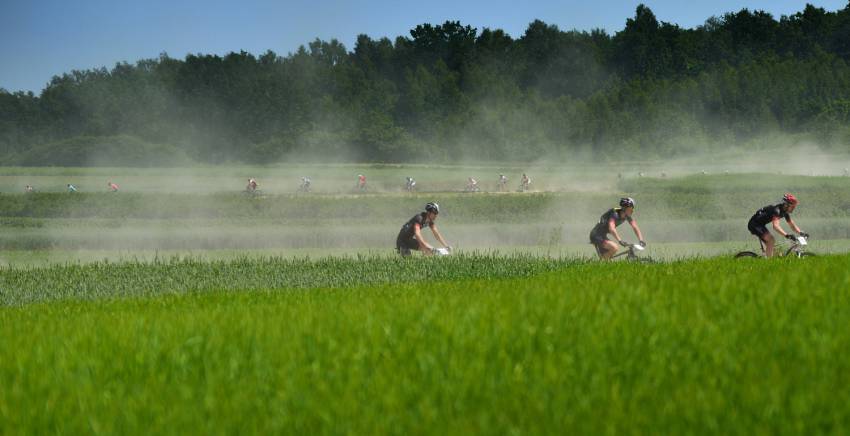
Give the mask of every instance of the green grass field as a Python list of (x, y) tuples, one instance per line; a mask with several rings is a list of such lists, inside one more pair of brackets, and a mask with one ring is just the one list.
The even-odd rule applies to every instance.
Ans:
[[(627, 164), (602, 167), (533, 168), (533, 193), (458, 193), (466, 176), (507, 171), (513, 183), (524, 168), (512, 166), (366, 166), (373, 188), (368, 194), (351, 193), (358, 165), (264, 168), (137, 169), (7, 168), (0, 173), (0, 435), (9, 434), (505, 434), (692, 434), (788, 434), (843, 433), (850, 425), (849, 363), (842, 354), (850, 345), (850, 177), (764, 174), (722, 173), (718, 165), (702, 175), (697, 164), (670, 169), (661, 165)], [(816, 258), (732, 259), (735, 251), (758, 248), (745, 223), (755, 209), (778, 199), (785, 190), (795, 192), (802, 202), (794, 218), (809, 233)], [(601, 214), (623, 195), (633, 196), (653, 264), (597, 262), (586, 235)], [(458, 250), (454, 256), (401, 259), (392, 250), (398, 228), (428, 200), (441, 203), (440, 230)], [(303, 196), (291, 193), (301, 174), (313, 176), (318, 192)], [(415, 174), (424, 192), (402, 194), (393, 181)], [(247, 177), (258, 177), (265, 194), (251, 198), (238, 192)], [(106, 177), (121, 183), (121, 193), (105, 192)], [(21, 183), (35, 183), (40, 192), (24, 195)], [(62, 193), (64, 183), (76, 183), (81, 193)], [(636, 169), (660, 173), (638, 178)], [(625, 225), (620, 234), (635, 240)]]
[[(850, 423), (850, 395), (846, 389), (850, 365), (842, 353), (850, 346), (850, 273), (847, 256), (810, 259), (746, 260), (716, 259), (653, 265), (566, 263), (549, 272), (515, 269), (500, 278), (471, 278), (472, 258), (440, 265), (441, 258), (422, 267), (436, 277), (409, 283), (364, 284), (362, 277), (348, 280), (351, 286), (308, 289), (246, 281), (245, 288), (203, 286), (177, 293), (165, 292), (125, 297), (119, 285), (92, 302), (76, 298), (0, 308), (0, 433), (146, 434), (391, 433), (642, 433), (801, 434), (842, 432)], [(119, 277), (135, 267), (107, 266), (49, 271), (45, 285), (30, 287), (68, 295), (78, 291), (74, 274), (93, 286), (122, 283)], [(130, 279), (164, 290), (169, 274), (152, 267)], [(346, 268), (326, 268), (336, 278), (346, 277)], [(5, 280), (17, 278), (3, 270)], [(267, 281), (277, 275), (266, 270)]]

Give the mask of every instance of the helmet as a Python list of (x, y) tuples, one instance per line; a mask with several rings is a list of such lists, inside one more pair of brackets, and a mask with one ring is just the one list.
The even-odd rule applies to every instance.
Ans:
[(786, 193), (783, 197), (782, 199), (783, 203), (787, 204), (794, 205), (798, 204), (798, 200), (794, 195), (790, 193)]
[(433, 212), (437, 214), (439, 214), (439, 207), (438, 203), (430, 202), (425, 205), (425, 211), (428, 212)]
[(622, 207), (635, 207), (635, 202), (632, 198), (628, 197), (625, 197), (620, 199), (619, 204)]

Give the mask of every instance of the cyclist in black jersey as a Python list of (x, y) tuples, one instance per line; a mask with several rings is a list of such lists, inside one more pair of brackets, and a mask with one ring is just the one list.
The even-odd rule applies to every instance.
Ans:
[[(604, 260), (609, 260), (616, 252), (618, 248), (617, 244), (624, 246), (630, 245), (622, 240), (615, 228), (627, 220), (638, 238), (640, 246), (645, 246), (642, 235), (636, 221), (632, 216), (634, 209), (635, 203), (633, 199), (627, 197), (620, 200), (620, 207), (610, 209), (601, 216), (599, 221), (590, 233), (590, 243), (594, 245), (600, 258)], [(608, 239), (608, 234), (612, 234), (618, 243)]]
[(779, 204), (765, 206), (757, 211), (750, 219), (748, 223), (748, 231), (760, 239), (766, 257), (772, 257), (774, 253), (775, 239), (766, 226), (770, 222), (775, 231), (787, 239), (796, 240), (793, 235), (785, 232), (780, 225), (780, 218), (784, 218), (795, 233), (808, 238), (808, 234), (802, 231), (796, 224), (790, 216), (790, 213), (794, 211), (799, 202), (793, 194), (786, 193)]
[(421, 230), (426, 227), (430, 227), (432, 232), (437, 240), (447, 249), (451, 250), (451, 246), (445, 241), (435, 225), (435, 221), (439, 213), (439, 205), (430, 201), (425, 206), (425, 211), (413, 216), (401, 229), (397, 237), (396, 248), (399, 253), (403, 256), (409, 256), (412, 250), (420, 250), (426, 255), (433, 254), (434, 248), (424, 238), (421, 233)]

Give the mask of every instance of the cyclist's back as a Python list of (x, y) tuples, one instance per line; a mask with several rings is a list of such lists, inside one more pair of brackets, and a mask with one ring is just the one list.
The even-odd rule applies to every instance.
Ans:
[(630, 216), (626, 215), (622, 217), (620, 212), (623, 208), (612, 208), (605, 212), (600, 218), (598, 223), (594, 227), (591, 232), (591, 235), (597, 237), (606, 238), (609, 231), (608, 224), (612, 218), (615, 222), (615, 226), (618, 226), (627, 221), (630, 222), (634, 219)]
[(776, 204), (774, 205), (767, 205), (757, 210), (750, 220), (752, 224), (760, 226), (765, 226), (773, 221), (774, 218), (788, 218), (788, 213), (781, 206), (783, 204)]

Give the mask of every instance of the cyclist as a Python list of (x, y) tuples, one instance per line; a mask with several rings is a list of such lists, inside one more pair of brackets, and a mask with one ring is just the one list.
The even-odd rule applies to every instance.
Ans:
[(793, 212), (799, 203), (798, 199), (790, 193), (786, 193), (783, 197), (781, 203), (766, 206), (758, 210), (750, 219), (748, 223), (748, 228), (749, 232), (759, 238), (763, 251), (767, 257), (772, 257), (774, 253), (775, 239), (765, 225), (772, 222), (772, 226), (777, 233), (790, 240), (796, 240), (795, 236), (784, 231), (780, 225), (780, 218), (784, 218), (791, 228), (798, 234), (804, 237), (810, 236), (801, 230), (791, 218), (789, 213)]
[(520, 191), (520, 192), (524, 192), (529, 190), (530, 188), (531, 179), (524, 173), (523, 173), (521, 178)]
[(108, 186), (111, 192), (117, 192), (119, 191), (119, 187), (116, 183), (112, 182), (108, 182)]
[(248, 183), (246, 187), (246, 191), (250, 193), (254, 193), (257, 189), (258, 185), (255, 179), (250, 177)]
[(358, 174), (358, 187), (361, 191), (365, 191), (366, 189), (366, 176), (362, 174)]
[(429, 255), (433, 253), (434, 247), (426, 242), (420, 231), (426, 227), (430, 227), (432, 232), (437, 240), (445, 247), (450, 250), (452, 249), (444, 239), (436, 227), (435, 221), (439, 213), (439, 204), (432, 202), (425, 204), (425, 211), (414, 216), (406, 223), (402, 227), (397, 237), (396, 248), (400, 255), (404, 257), (409, 256), (412, 250), (417, 250), (422, 251), (425, 255)]
[(504, 174), (500, 174), (499, 177), (499, 192), (503, 192), (507, 191), (507, 185), (508, 179)]
[(478, 185), (478, 181), (473, 177), (468, 177), (466, 188), (465, 190), (468, 192), (475, 192), (480, 191), (480, 189)]
[(67, 184), (67, 189), (69, 193), (73, 193), (77, 192), (77, 188), (72, 184)]
[[(590, 233), (590, 243), (594, 245), (600, 258), (604, 260), (610, 260), (617, 250), (617, 244), (625, 247), (629, 245), (627, 242), (623, 241), (615, 228), (627, 220), (638, 238), (640, 246), (646, 246), (636, 221), (632, 216), (634, 212), (635, 202), (631, 197), (620, 198), (619, 207), (610, 209), (603, 214), (599, 221)], [(608, 239), (608, 234), (613, 235), (617, 242)]]
[(301, 184), (299, 187), (299, 191), (304, 192), (310, 192), (311, 190), (311, 182), (312, 184), (310, 177), (306, 176), (305, 176), (301, 178)]
[(406, 177), (406, 183), (405, 188), (408, 192), (412, 192), (415, 188), (416, 182), (412, 177)]

